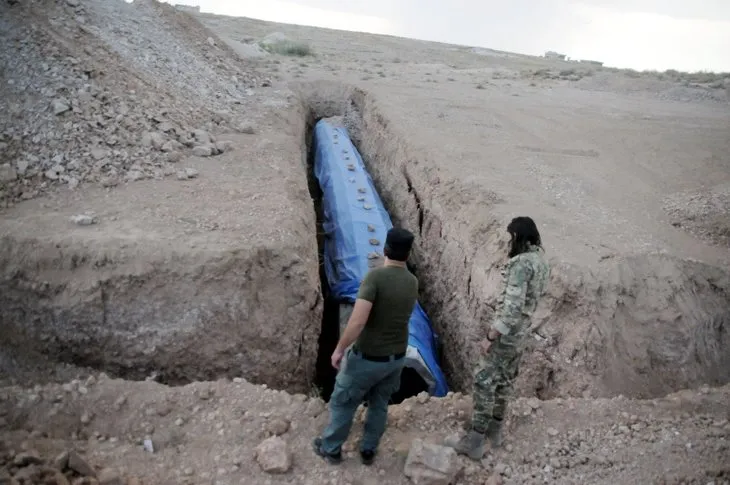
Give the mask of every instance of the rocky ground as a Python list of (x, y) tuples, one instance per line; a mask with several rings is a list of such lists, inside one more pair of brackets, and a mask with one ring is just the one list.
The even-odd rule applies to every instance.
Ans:
[(376, 463), (370, 468), (359, 463), (356, 451), (364, 411), (361, 407), (342, 465), (327, 465), (311, 451), (311, 440), (326, 422), (326, 406), (320, 399), (255, 386), (238, 377), (232, 381), (201, 382), (180, 387), (167, 387), (154, 382), (128, 382), (94, 374), (65, 383), (28, 388), (8, 386), (2, 390), (0, 408), (5, 469), (20, 483), (37, 483), (28, 477), (46, 476), (44, 483), (74, 483), (227, 484), (231, 483), (394, 484), (421, 483), (497, 484), (586, 483), (727, 484), (730, 480), (727, 458), (730, 445), (730, 425), (726, 402), (730, 396), (730, 387), (676, 393), (661, 399), (646, 401), (626, 399), (518, 399), (510, 410), (504, 447), (490, 452), (480, 463), (457, 456), (440, 446), (448, 437), (460, 432), (471, 408), (471, 399), (458, 393), (439, 399), (417, 396), (389, 409), (389, 428)]
[[(0, 335), (0, 484), (136, 484), (329, 483), (334, 484), (635, 483), (720, 485), (730, 483), (728, 439), (730, 284), (728, 242), (728, 79), (722, 75), (652, 74), (594, 68), (494, 51), (181, 12), (152, 0), (25, 0), (0, 4)], [(372, 469), (358, 463), (356, 447), (362, 410), (343, 464), (332, 468), (312, 454), (310, 441), (326, 422), (327, 412), (312, 386), (321, 304), (312, 196), (307, 190), (307, 129), (315, 118), (341, 115), (359, 148), (395, 221), (419, 233), (414, 263), (424, 288), (423, 303), (445, 342), (445, 366), (454, 389), (468, 391), (479, 326), (492, 315), (505, 242), (502, 227), (517, 212), (531, 213), (541, 226), (554, 270), (549, 297), (536, 316), (532, 348), (521, 371), (504, 447), (475, 463), (438, 445), (463, 428), (471, 398), (458, 392), (439, 400), (420, 395), (390, 409), (386, 440)]]

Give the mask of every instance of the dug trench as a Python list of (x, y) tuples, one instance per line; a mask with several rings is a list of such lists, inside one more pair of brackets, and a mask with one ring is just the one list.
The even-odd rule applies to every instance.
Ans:
[[(331, 364), (331, 355), (334, 351), (352, 312), (352, 304), (338, 301), (331, 290), (325, 271), (325, 239), (329, 237), (324, 228), (323, 192), (314, 173), (316, 148), (314, 126), (320, 119), (310, 110), (306, 123), (307, 181), (316, 216), (318, 256), (319, 264), (320, 284), (324, 301), (320, 335), (318, 341), (318, 351), (314, 379), (315, 391), (328, 403), (333, 390), (337, 372)], [(421, 376), (411, 366), (405, 366), (402, 372), (400, 388), (391, 397), (390, 404), (399, 404), (405, 399), (428, 391), (428, 386)], [(409, 261), (407, 265), (410, 271), (417, 275), (416, 267)]]
[[(515, 394), (543, 399), (571, 396), (625, 396), (651, 398), (682, 389), (730, 382), (730, 355), (722, 350), (730, 344), (730, 274), (725, 268), (663, 255), (641, 255), (604, 261), (599, 268), (579, 267), (562, 262), (557, 248), (547, 248), (552, 269), (549, 289), (534, 316), (530, 341), (516, 383)], [(420, 282), (421, 301), (442, 343), (441, 364), (452, 391), (470, 392), (473, 369), (479, 355), (477, 345), (497, 307), (507, 244), (504, 228), (509, 221), (496, 206), (504, 201), (488, 199), (478, 190), (438, 169), (438, 163), (409, 142), (373, 95), (354, 87), (336, 83), (321, 82), (297, 85), (307, 132), (304, 145), (311, 170), (311, 127), (321, 118), (338, 118), (358, 150), (395, 225), (406, 227), (417, 235), (411, 262)], [(332, 302), (326, 305), (319, 345), (318, 376), (326, 395), (334, 377), (328, 357), (336, 339), (337, 306)]]
[[(285, 120), (288, 144), (293, 137), (299, 140), (284, 156), (293, 159), (291, 173), (280, 183), (287, 186), (298, 226), (280, 248), (237, 248), (238, 235), (224, 241), (225, 233), (214, 234), (215, 251), (208, 253), (146, 239), (120, 247), (100, 229), (67, 229), (52, 216), (28, 219), (37, 231), (46, 224), (48, 237), (27, 238), (11, 218), (3, 221), (4, 238), (0, 239), (0, 345), (39, 352), (59, 361), (95, 368), (125, 379), (154, 379), (172, 385), (222, 378), (244, 377), (251, 382), (294, 392), (311, 393), (317, 367), (323, 396), (334, 375), (327, 369), (336, 321), (317, 260), (315, 210), (306, 201), (317, 200), (316, 187), (306, 188), (311, 128), (318, 118), (340, 117), (359, 151), (394, 224), (411, 229), (417, 237), (411, 265), (420, 280), (421, 301), (442, 344), (441, 363), (452, 391), (469, 392), (480, 340), (496, 309), (506, 248), (504, 202), (485, 198), (482, 190), (448, 174), (423, 149), (413, 145), (373, 95), (340, 83), (319, 82), (294, 86), (300, 98)], [(607, 260), (598, 268), (577, 267), (561, 262), (560, 248), (547, 247), (552, 269), (548, 293), (538, 308), (515, 390), (517, 395), (547, 399), (566, 396), (662, 396), (675, 390), (730, 382), (730, 353), (730, 275), (727, 269), (666, 256), (645, 255)], [(241, 155), (234, 152), (224, 180), (232, 185), (250, 174), (233, 164)], [(99, 195), (105, 205), (129, 203), (128, 188)], [(161, 203), (142, 182), (136, 192), (141, 207)], [(219, 191), (221, 182), (210, 175), (208, 185), (199, 190)], [(221, 206), (221, 212), (235, 214), (239, 206)], [(281, 125), (265, 136), (276, 137)]]

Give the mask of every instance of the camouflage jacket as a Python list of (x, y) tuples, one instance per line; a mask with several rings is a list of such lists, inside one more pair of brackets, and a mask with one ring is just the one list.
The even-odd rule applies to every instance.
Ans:
[(532, 245), (529, 250), (510, 259), (505, 270), (505, 280), (497, 311), (492, 326), (496, 330), (502, 334), (492, 348), (497, 352), (502, 353), (520, 352), (523, 348), (531, 321), (531, 317), (537, 306), (540, 297), (545, 293), (550, 274), (550, 268), (543, 249)]

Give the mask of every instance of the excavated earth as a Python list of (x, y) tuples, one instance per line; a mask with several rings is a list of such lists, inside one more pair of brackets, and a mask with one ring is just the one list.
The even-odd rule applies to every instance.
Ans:
[[(531, 215), (540, 227), (552, 267), (549, 293), (539, 307), (509, 415), (507, 445), (478, 463), (459, 458), (457, 483), (729, 483), (730, 313), (730, 203), (730, 110), (725, 88), (632, 77), (608, 69), (576, 72), (575, 65), (485, 50), (199, 14), (149, 0), (30, 0), (0, 4), (0, 329), (0, 483), (12, 474), (16, 483), (351, 483), (409, 483), (402, 470), (414, 438), (436, 443), (461, 429), (469, 414), (471, 374), (480, 337), (494, 312), (506, 250), (505, 224), (515, 215)], [(423, 289), (421, 299), (443, 343), (443, 364), (454, 393), (443, 399), (413, 398), (389, 410), (390, 427), (374, 472), (355, 461), (356, 430), (342, 468), (329, 468), (311, 452), (309, 443), (328, 416), (313, 384), (323, 308), (313, 199), (307, 188), (309, 131), (318, 118), (340, 116), (357, 145), (394, 220), (419, 236), (413, 264)], [(254, 42), (265, 38), (310, 44), (312, 55), (269, 53)]]

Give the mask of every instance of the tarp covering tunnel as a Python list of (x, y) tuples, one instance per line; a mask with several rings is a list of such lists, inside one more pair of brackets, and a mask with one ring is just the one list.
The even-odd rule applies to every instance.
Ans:
[[(353, 145), (345, 128), (336, 126), (324, 119), (316, 123), (313, 136), (314, 159), (313, 170), (322, 192), (325, 273), (332, 297), (340, 303), (340, 328), (344, 328), (355, 300), (361, 282), (368, 270), (382, 258), (384, 244), (387, 233), (392, 227), (392, 223), (358, 151)], [(408, 389), (417, 389), (421, 384), (432, 396), (443, 397), (448, 391), (448, 387), (437, 357), (437, 337), (423, 308), (417, 302), (409, 322), (409, 338), (405, 366), (399, 394), (409, 394)]]

